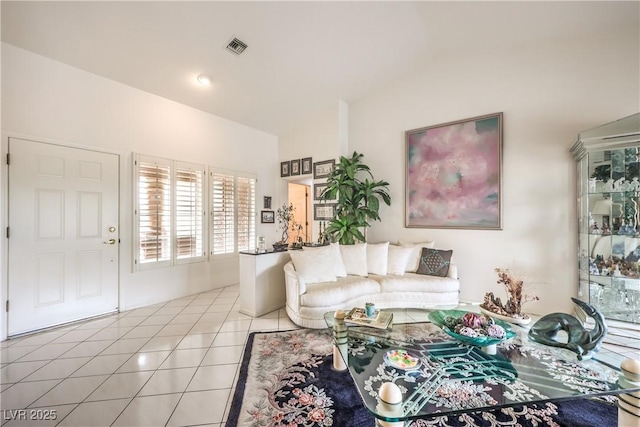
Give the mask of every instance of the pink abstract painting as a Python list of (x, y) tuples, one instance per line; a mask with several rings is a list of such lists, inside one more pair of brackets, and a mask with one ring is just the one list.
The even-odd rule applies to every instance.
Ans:
[(498, 113), (450, 123), (413, 130), (406, 132), (406, 188), (405, 209), (406, 227), (446, 228), (501, 229), (501, 165), (502, 143), (502, 113)]

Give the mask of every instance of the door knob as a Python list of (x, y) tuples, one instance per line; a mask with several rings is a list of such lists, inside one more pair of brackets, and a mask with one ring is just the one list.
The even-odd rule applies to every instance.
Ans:
[(116, 242), (116, 240), (114, 239), (110, 239), (107, 241), (102, 243), (105, 244), (114, 245)]

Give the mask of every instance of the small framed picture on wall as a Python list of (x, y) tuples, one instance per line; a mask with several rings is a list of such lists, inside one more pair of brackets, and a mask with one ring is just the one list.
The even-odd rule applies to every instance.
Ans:
[(264, 209), (271, 209), (271, 203), (272, 199), (271, 196), (264, 196)]
[(323, 191), (328, 187), (328, 183), (315, 183), (313, 184), (314, 192), (314, 200), (323, 200), (321, 196)]
[(314, 179), (325, 178), (329, 176), (333, 170), (335, 166), (335, 159), (330, 159), (332, 160), (328, 160), (314, 163)]
[(270, 210), (265, 210), (261, 211), (261, 223), (273, 223), (275, 222), (275, 218), (274, 211)]
[(331, 220), (334, 216), (335, 204), (314, 204), (314, 220), (319, 221)]
[(285, 162), (281, 162), (280, 169), (280, 173), (281, 177), (286, 177), (290, 176), (290, 161), (283, 161)]
[(291, 175), (300, 175), (300, 159), (296, 159), (298, 160), (291, 160)]
[(313, 166), (312, 157), (307, 157), (309, 158), (303, 158), (301, 161), (301, 172), (303, 175), (306, 174), (311, 174)]

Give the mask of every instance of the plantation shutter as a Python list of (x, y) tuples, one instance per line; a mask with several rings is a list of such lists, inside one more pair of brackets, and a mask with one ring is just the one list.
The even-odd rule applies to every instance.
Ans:
[(238, 209), (237, 213), (238, 219), (238, 251), (254, 250), (256, 246), (255, 225), (255, 186), (256, 180), (252, 178), (239, 176), (237, 178), (237, 201)]
[(175, 173), (175, 196), (176, 260), (187, 260), (191, 262), (204, 257), (204, 217), (205, 212), (204, 205), (204, 166), (176, 162)]
[(220, 172), (212, 172), (211, 185), (211, 213), (212, 217), (211, 246), (213, 255), (235, 253), (235, 211), (234, 176), (232, 175)]
[(171, 258), (171, 169), (169, 163), (158, 160), (147, 160), (141, 157), (137, 162), (137, 207), (136, 211), (138, 216), (138, 262), (141, 264), (156, 263), (165, 261), (170, 262)]

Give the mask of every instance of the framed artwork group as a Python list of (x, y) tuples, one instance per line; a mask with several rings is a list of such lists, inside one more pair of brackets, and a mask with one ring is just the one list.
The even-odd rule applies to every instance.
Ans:
[[(325, 179), (329, 177), (334, 168), (336, 163), (335, 159), (331, 159), (317, 162), (314, 163), (312, 157), (303, 158), (280, 162), (280, 177), (288, 177), (312, 174), (314, 179), (313, 186), (313, 198), (314, 202), (313, 209), (313, 219), (316, 221), (328, 221), (333, 219), (336, 203), (328, 203), (332, 200), (321, 199), (321, 194), (327, 186)], [(267, 211), (262, 211), (262, 222), (265, 223), (271, 222), (272, 215)], [(266, 202), (265, 203), (265, 209), (267, 209)], [(315, 180), (321, 180), (316, 183)]]
[(312, 174), (312, 157), (305, 158), (285, 161), (281, 162), (280, 167), (280, 176), (285, 177)]
[(261, 223), (275, 223), (275, 211), (271, 210), (272, 198), (271, 196), (264, 196), (263, 201), (263, 208), (266, 209), (261, 211)]
[[(313, 175), (314, 179), (313, 190), (313, 198), (314, 202), (313, 209), (313, 219), (316, 221), (329, 221), (333, 219), (335, 211), (336, 203), (326, 203), (332, 200), (322, 199), (322, 194), (328, 185), (323, 179), (329, 177), (335, 166), (335, 159), (328, 160), (317, 162), (313, 164)], [(322, 180), (317, 182), (314, 180)]]

